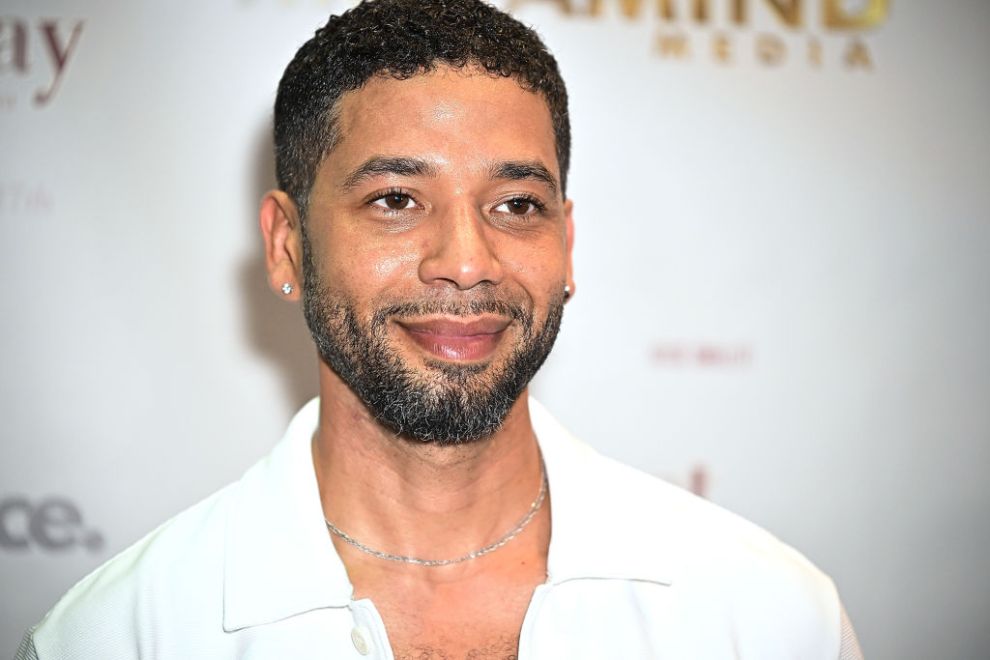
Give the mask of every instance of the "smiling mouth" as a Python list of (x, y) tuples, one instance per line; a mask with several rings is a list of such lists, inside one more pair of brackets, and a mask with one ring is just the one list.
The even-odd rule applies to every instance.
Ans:
[(510, 323), (510, 319), (496, 316), (469, 317), (442, 317), (417, 320), (404, 320), (395, 322), (417, 345), (435, 357), (450, 361), (473, 362), (484, 360), (490, 357), (495, 351)]

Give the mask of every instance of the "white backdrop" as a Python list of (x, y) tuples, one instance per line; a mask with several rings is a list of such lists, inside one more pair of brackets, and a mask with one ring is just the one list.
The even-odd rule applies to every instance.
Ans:
[[(558, 417), (601, 451), (688, 486), (767, 527), (834, 575), (870, 658), (985, 658), (990, 656), (990, 568), (982, 550), (990, 540), (990, 493), (984, 476), (990, 464), (990, 132), (987, 128), (990, 3), (983, 1), (748, 0), (743, 21), (727, 0), (515, 0), (515, 15), (537, 27), (559, 59), (571, 93), (574, 148), (570, 192), (576, 203), (578, 295), (568, 309), (560, 342), (533, 390)], [(256, 202), (272, 183), (269, 123), (277, 80), (296, 48), (346, 0), (218, 0), (212, 3), (3, 1), (0, 7), (0, 277), (3, 442), (0, 453), (0, 654), (12, 653), (21, 635), (75, 580), (163, 520), (236, 477), (278, 439), (292, 411), (315, 391), (314, 357), (298, 311), (266, 290), (255, 220)], [(856, 25), (837, 25), (841, 17), (873, 17)], [(688, 10), (708, 9), (704, 22)]]

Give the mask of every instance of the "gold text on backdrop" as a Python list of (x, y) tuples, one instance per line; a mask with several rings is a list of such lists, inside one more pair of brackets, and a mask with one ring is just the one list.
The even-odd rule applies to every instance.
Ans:
[[(766, 66), (777, 66), (796, 55), (810, 66), (818, 68), (830, 59), (839, 62), (848, 69), (872, 69), (874, 56), (860, 34), (884, 23), (889, 15), (889, 0), (695, 0), (510, 0), (510, 9), (516, 10), (527, 5), (541, 4), (554, 6), (566, 16), (587, 18), (620, 17), (629, 20), (656, 20), (659, 28), (654, 41), (654, 52), (663, 59), (688, 61), (697, 53), (709, 50), (711, 60), (721, 65), (737, 62), (741, 51), (749, 52), (756, 63)], [(747, 30), (756, 26), (760, 31), (752, 34)], [(768, 23), (774, 27), (769, 31), (762, 30)]]

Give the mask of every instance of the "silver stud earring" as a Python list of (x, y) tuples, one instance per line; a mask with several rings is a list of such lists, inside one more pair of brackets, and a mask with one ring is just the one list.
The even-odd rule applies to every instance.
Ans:
[(564, 299), (566, 302), (571, 296), (571, 290), (569, 285), (565, 285), (563, 293)]
[(285, 295), (289, 295), (294, 291), (292, 284), (287, 282), (282, 285), (281, 290)]

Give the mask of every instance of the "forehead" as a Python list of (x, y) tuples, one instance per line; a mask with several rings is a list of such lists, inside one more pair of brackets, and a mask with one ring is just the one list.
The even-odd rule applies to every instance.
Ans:
[(400, 80), (385, 76), (375, 76), (360, 89), (345, 93), (339, 105), (339, 140), (328, 158), (341, 166), (362, 161), (370, 155), (404, 155), (430, 159), (441, 167), (487, 163), (500, 160), (520, 160), (541, 161), (559, 177), (552, 123), (548, 105), (540, 94), (523, 89), (514, 79), (492, 75), (471, 67), (460, 69), (440, 66), (437, 70)]

